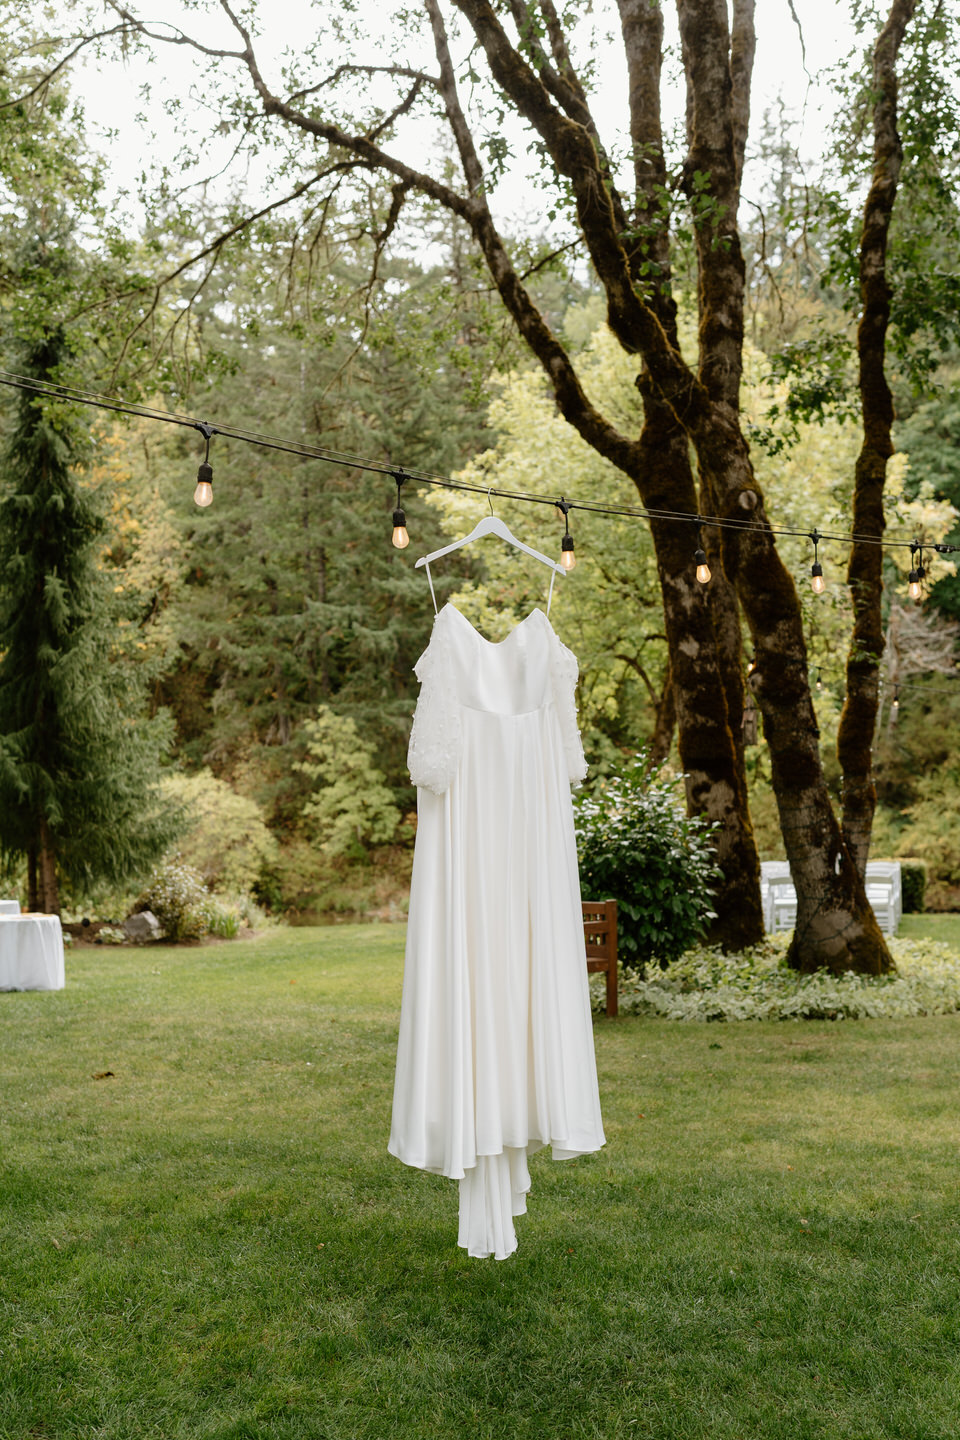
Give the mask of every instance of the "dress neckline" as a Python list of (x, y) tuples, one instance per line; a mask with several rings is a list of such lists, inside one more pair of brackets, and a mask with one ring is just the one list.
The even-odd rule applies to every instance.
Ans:
[(483, 635), (471, 621), (454, 605), (448, 601), (442, 610), (450, 610), (462, 620), (476, 637), (486, 645), (495, 648), (503, 645), (508, 641), (535, 615), (542, 615), (549, 627), (549, 619), (540, 607), (535, 607), (515, 625), (507, 635), (498, 641), (494, 641)]

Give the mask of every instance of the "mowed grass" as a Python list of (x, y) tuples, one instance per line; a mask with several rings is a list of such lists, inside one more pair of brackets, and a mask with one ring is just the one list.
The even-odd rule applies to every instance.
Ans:
[(414, 1437), (749, 1437), (952, 1440), (960, 1433), (960, 1015), (904, 1022), (706, 1026), (598, 1018), (595, 1030), (608, 1145), (600, 1155), (562, 1164), (535, 1156), (529, 1214), (518, 1221), (520, 1251), (506, 1263), (471, 1261), (456, 1247), (456, 1184), (404, 1168), (386, 1154), (402, 964), (402, 926), (279, 931), (255, 941), (182, 949), (73, 951), (64, 993), (0, 995), (0, 1435), (5, 1440), (139, 1440), (410, 1440)]
[(909, 914), (902, 916), (897, 933), (902, 937), (912, 939), (929, 939), (939, 941), (951, 946), (956, 950), (960, 950), (960, 913), (941, 913)]

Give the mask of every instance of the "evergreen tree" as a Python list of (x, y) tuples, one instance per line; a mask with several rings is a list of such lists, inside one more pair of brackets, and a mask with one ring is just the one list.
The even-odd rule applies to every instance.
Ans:
[[(89, 448), (89, 436), (68, 406), (22, 393), (3, 462), (0, 510), (0, 854), (8, 865), (27, 858), (30, 908), (59, 914), (62, 881), (81, 891), (96, 880), (121, 881), (141, 875), (171, 842), (176, 831), (176, 814), (160, 800), (155, 782), (170, 733), (166, 719), (143, 720), (143, 690), (131, 667), (112, 654), (116, 619), (107, 576), (97, 565), (105, 522), (93, 498), (80, 487), (77, 472)], [(29, 342), (21, 364), (26, 375), (45, 382), (56, 378), (69, 348), (59, 328)]]

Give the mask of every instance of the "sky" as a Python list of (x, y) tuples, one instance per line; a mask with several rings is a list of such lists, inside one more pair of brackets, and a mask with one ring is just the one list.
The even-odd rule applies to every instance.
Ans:
[[(145, 104), (139, 89), (148, 79), (158, 91), (178, 96), (189, 108), (192, 86), (203, 90), (203, 63), (185, 47), (164, 46), (161, 66), (150, 66), (140, 57), (90, 60), (74, 71), (73, 85), (83, 102), (94, 143), (108, 155), (112, 198), (133, 190), (146, 158), (177, 153), (178, 144), (171, 125), (157, 103)], [(800, 154), (812, 161), (821, 147), (832, 109), (829, 87), (816, 81), (817, 74), (841, 58), (853, 43), (852, 31), (842, 12), (846, 9), (830, 0), (793, 0), (804, 34), (805, 58), (788, 0), (757, 0), (757, 52), (751, 101), (755, 126), (764, 111), (781, 100), (797, 121)], [(312, 37), (311, 8), (304, 0), (268, 0), (270, 22), (256, 46), (266, 76), (277, 75), (282, 47), (303, 45)], [(592, 103), (602, 135), (610, 148), (625, 140), (622, 131), (625, 86), (620, 51), (614, 45), (600, 68), (604, 81)], [(157, 0), (131, 7), (146, 18), (178, 22), (207, 42), (233, 48), (236, 37), (219, 14), (210, 19), (185, 12), (180, 0)], [(506, 177), (494, 199), (497, 221), (509, 227), (512, 221), (537, 221), (537, 200), (521, 165)], [(401, 154), (425, 165), (435, 132), (425, 123), (411, 128), (403, 138)], [(388, 7), (360, 0), (360, 15), (374, 59)], [(249, 171), (251, 192), (264, 198), (272, 192), (271, 173), (266, 161)], [(233, 142), (228, 136), (206, 150), (208, 174), (229, 157)], [(665, 107), (678, 121), (682, 113), (682, 86), (677, 85), (665, 97)], [(761, 178), (748, 167), (744, 181), (745, 198)], [(125, 202), (134, 229), (139, 217), (135, 203)], [(148, 128), (139, 127), (134, 117), (145, 112)]]

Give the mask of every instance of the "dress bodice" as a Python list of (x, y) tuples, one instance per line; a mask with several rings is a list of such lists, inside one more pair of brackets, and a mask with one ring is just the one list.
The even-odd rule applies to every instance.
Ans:
[(516, 717), (532, 714), (552, 705), (561, 731), (571, 783), (580, 784), (587, 770), (577, 725), (575, 691), (578, 674), (576, 659), (557, 637), (545, 613), (536, 608), (500, 642), (490, 642), (450, 603), (437, 614), (430, 642), (414, 668), (421, 685), (407, 758), (413, 783), (441, 795), (453, 781), (460, 755), (462, 708), (493, 716)]
[(493, 714), (516, 715), (538, 710), (552, 699), (549, 662), (550, 650), (538, 621), (550, 628), (544, 612), (535, 609), (500, 642), (488, 641), (454, 606), (447, 606), (451, 624), (462, 637), (461, 644), (455, 638), (448, 648), (451, 670), (450, 681), (460, 703), (471, 709)]

